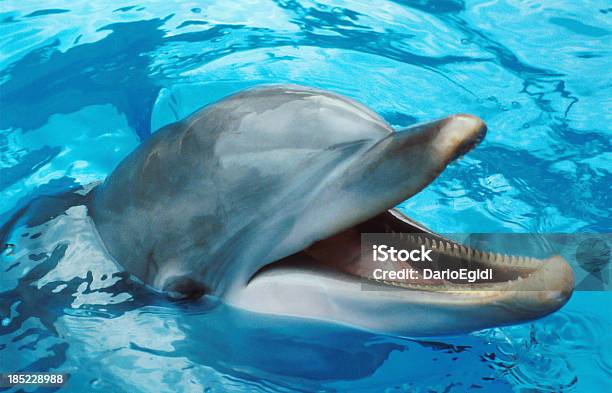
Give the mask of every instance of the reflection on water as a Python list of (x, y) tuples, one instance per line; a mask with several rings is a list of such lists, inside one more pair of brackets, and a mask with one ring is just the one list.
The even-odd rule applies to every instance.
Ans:
[(439, 1), (249, 1), (229, 3), (105, 2), (61, 3), (5, 1), (0, 14), (0, 227), (3, 248), (0, 265), (0, 369), (57, 370), (74, 374), (66, 391), (172, 391), (181, 385), (185, 390), (334, 390), (461, 391), (610, 390), (612, 362), (609, 311), (612, 301), (609, 293), (577, 293), (564, 310), (535, 323), (480, 332), (472, 335), (419, 340), (384, 337), (335, 326), (295, 320), (263, 317), (233, 310), (210, 299), (186, 303), (170, 301), (130, 280), (106, 255), (87, 216), (85, 186), (103, 179), (125, 155), (157, 128), (231, 92), (259, 83), (293, 82), (331, 89), (362, 101), (398, 128), (458, 111), (473, 113), (486, 119), (490, 130), (483, 145), (450, 167), (430, 188), (401, 205), (411, 216), (440, 232), (609, 232), (610, 139), (607, 75), (610, 49), (609, 4), (571, 2)]

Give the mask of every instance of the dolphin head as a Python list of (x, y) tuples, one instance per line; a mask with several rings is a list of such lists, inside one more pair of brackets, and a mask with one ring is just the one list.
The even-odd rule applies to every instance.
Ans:
[[(484, 253), (446, 239), (401, 213), (393, 207), (419, 192), (438, 176), (450, 162), (468, 152), (483, 139), (487, 128), (478, 117), (461, 114), (395, 131), (373, 111), (347, 98), (328, 92), (299, 86), (283, 85), (247, 90), (203, 108), (187, 118), (161, 130), (126, 159), (95, 193), (90, 208), (102, 240), (115, 260), (150, 286), (177, 296), (198, 296), (204, 293), (219, 297), (234, 306), (258, 312), (326, 320), (384, 333), (410, 335), (431, 335), (464, 332), (537, 318), (558, 309), (568, 300), (573, 288), (573, 275), (567, 263), (558, 255), (542, 260)], [(436, 251), (440, 267), (452, 269), (467, 263), (484, 270), (495, 269), (496, 279), (465, 284), (448, 279), (389, 280), (372, 277), (373, 270), (410, 268), (422, 272), (425, 266), (410, 262), (377, 265), (361, 248), (361, 235), (365, 233), (387, 233), (407, 248), (427, 247)]]

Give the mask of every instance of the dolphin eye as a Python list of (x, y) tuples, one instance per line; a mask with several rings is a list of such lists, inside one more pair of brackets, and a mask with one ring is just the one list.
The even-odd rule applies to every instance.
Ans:
[(184, 276), (172, 277), (162, 290), (166, 292), (171, 298), (179, 300), (180, 299), (198, 299), (210, 291), (201, 283), (194, 280), (190, 277)]

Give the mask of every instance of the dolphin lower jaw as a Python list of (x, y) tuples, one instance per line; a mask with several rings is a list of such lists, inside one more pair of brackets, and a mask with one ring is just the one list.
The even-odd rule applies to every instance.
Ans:
[[(257, 312), (327, 320), (381, 333), (414, 336), (429, 336), (467, 332), (495, 326), (517, 323), (539, 318), (560, 308), (570, 298), (573, 288), (573, 274), (567, 262), (560, 255), (544, 259), (505, 255), (480, 251), (442, 237), (411, 221), (397, 211), (392, 210), (313, 245), (298, 253), (265, 266), (252, 277), (246, 286), (228, 296), (227, 301), (237, 307)], [(360, 234), (371, 233), (386, 233), (408, 249), (422, 245), (435, 251), (442, 261), (436, 267), (441, 270), (456, 268), (469, 262), (472, 268), (493, 269), (495, 274), (492, 280), (467, 283), (451, 280), (432, 279), (428, 280), (375, 279), (371, 273), (378, 267), (369, 256), (361, 255)], [(407, 268), (422, 271), (423, 265), (399, 262), (392, 270)]]

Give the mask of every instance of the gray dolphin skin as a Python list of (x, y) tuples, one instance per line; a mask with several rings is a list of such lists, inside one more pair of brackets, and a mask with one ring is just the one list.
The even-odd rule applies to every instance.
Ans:
[[(152, 287), (176, 297), (215, 296), (236, 307), (260, 313), (318, 319), (387, 334), (426, 336), (459, 333), (535, 319), (559, 309), (569, 298), (573, 290), (573, 272), (560, 255), (542, 259), (506, 256), (481, 252), (445, 239), (393, 208), (424, 188), (453, 160), (469, 151), (483, 139), (487, 128), (478, 117), (461, 114), (395, 131), (379, 116), (354, 100), (333, 93), (295, 85), (272, 85), (246, 90), (200, 109), (183, 120), (164, 127), (128, 156), (93, 194), (89, 209), (101, 238), (112, 257), (128, 271)], [(446, 280), (394, 281), (371, 278), (375, 267), (397, 268), (412, 267), (410, 261), (391, 266), (377, 266), (361, 254), (360, 235), (364, 233), (414, 234), (401, 237), (407, 248), (425, 245), (438, 251), (447, 267), (458, 266), (467, 260), (482, 268), (494, 268), (497, 279), (467, 284)], [(363, 290), (364, 279), (377, 290)]]

